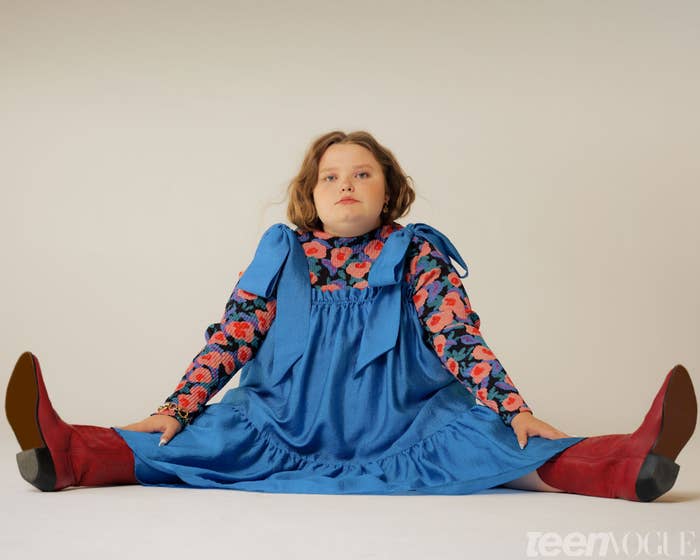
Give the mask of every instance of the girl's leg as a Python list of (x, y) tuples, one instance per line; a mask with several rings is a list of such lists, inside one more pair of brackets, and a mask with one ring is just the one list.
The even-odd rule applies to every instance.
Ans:
[(536, 470), (521, 477), (500, 485), (502, 487), (517, 489), (522, 490), (548, 492), (564, 492), (564, 491), (553, 487), (545, 483), (540, 477)]

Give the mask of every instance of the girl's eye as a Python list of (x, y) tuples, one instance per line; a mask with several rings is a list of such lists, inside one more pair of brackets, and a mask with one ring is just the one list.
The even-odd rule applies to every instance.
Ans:
[[(367, 172), (359, 172), (358, 175), (365, 175), (369, 176), (369, 173)], [(334, 177), (334, 175), (329, 175), (323, 178), (324, 182), (325, 181), (331, 177)]]

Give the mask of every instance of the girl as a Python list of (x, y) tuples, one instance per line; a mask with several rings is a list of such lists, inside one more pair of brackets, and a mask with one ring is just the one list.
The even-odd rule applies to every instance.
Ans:
[[(287, 215), (295, 230), (279, 222), (266, 230), (247, 269), (240, 275), (220, 321), (206, 328), (206, 343), (164, 404), (146, 419), (126, 426), (109, 428), (66, 424), (51, 406), (37, 357), (27, 351), (20, 356), (8, 384), (6, 413), (22, 449), (16, 456), (22, 477), (43, 492), (72, 486), (131, 484), (180, 487), (221, 488), (269, 492), (352, 494), (465, 494), (498, 486), (644, 501), (654, 500), (671, 488), (678, 474), (677, 456), (693, 432), (698, 409), (691, 379), (682, 364), (670, 369), (640, 427), (634, 433), (573, 438), (536, 417), (480, 333), (480, 321), (460, 281), (469, 272), (457, 249), (440, 231), (424, 223), (399, 224), (394, 220), (407, 214), (416, 196), (394, 155), (364, 130), (347, 134), (335, 130), (314, 140), (290, 188)], [(215, 404), (206, 404), (241, 368), (240, 383)], [(465, 272), (454, 269), (453, 259)]]

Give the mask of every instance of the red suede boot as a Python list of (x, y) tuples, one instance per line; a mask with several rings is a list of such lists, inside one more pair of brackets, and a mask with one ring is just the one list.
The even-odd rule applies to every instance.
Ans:
[(618, 434), (589, 437), (575, 444), (543, 464), (537, 471), (544, 482), (566, 492), (600, 497), (617, 498), (646, 502), (654, 500), (672, 488), (679, 471), (679, 465), (675, 463), (675, 459), (694, 431), (697, 415), (697, 401), (692, 382), (686, 369), (679, 363), (670, 371), (655, 398), (641, 425), (632, 434)]
[(47, 393), (38, 360), (31, 352), (24, 352), (18, 359), (8, 384), (5, 406), (7, 417), (23, 450), (16, 455), (21, 476), (28, 482), (43, 491), (54, 491), (70, 486), (94, 486), (136, 484), (133, 453), (121, 436), (111, 428), (83, 425), (70, 425), (63, 421), (54, 410)]

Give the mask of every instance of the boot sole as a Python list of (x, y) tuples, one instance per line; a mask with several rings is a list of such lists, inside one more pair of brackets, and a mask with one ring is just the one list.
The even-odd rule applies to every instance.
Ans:
[(53, 491), (56, 483), (56, 475), (54, 463), (41, 431), (38, 417), (39, 401), (38, 375), (34, 355), (30, 352), (24, 352), (18, 359), (9, 380), (6, 395), (5, 406), (7, 418), (23, 451), (17, 453), (16, 458), (20, 473), (23, 479), (43, 491)]
[(690, 375), (684, 366), (679, 364), (673, 367), (662, 405), (661, 429), (654, 443), (641, 466), (635, 486), (636, 493), (640, 501), (646, 502), (653, 501), (672, 488), (675, 483), (680, 467), (674, 460), (693, 434), (697, 419), (697, 401)]

